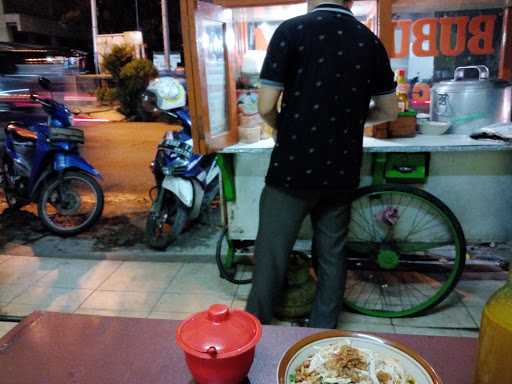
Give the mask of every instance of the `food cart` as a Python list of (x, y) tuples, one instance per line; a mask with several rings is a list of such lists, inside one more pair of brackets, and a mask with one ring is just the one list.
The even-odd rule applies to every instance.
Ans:
[[(240, 92), (251, 88), (251, 74), (244, 73), (244, 60), (249, 56), (258, 57), (257, 51), (264, 50), (275, 28), (284, 20), (306, 12), (306, 3), (292, 0), (221, 0), (210, 2), (181, 0), (186, 68), (190, 91), (189, 100), (192, 117), (195, 150), (204, 153), (219, 152), (223, 175), (223, 219), (228, 229), (229, 238), (233, 240), (255, 240), (258, 223), (258, 203), (274, 142), (270, 137), (249, 144), (240, 143), (239, 114)], [(512, 222), (509, 217), (512, 200), (512, 147), (502, 142), (472, 140), (469, 136), (471, 132), (490, 123), (476, 113), (471, 116), (459, 116), (451, 121), (453, 127), (446, 134), (434, 136), (419, 134), (414, 137), (383, 139), (367, 136), (364, 141), (364, 157), (361, 182), (363, 186), (384, 183), (411, 183), (439, 199), (458, 218), (467, 241), (473, 243), (509, 241), (512, 237)], [(431, 0), (420, 2), (409, 0), (356, 0), (353, 9), (356, 18), (379, 36), (388, 50), (393, 69), (404, 68), (407, 74), (411, 104), (418, 112), (429, 112), (434, 84), (453, 79), (456, 68), (479, 65), (489, 68), (489, 79), (511, 81), (512, 75), (512, 2), (508, 0)], [(510, 121), (511, 99), (506, 96), (504, 102), (506, 106), (501, 121)], [(311, 231), (306, 222), (301, 234), (301, 238), (310, 238)]]
[[(218, 0), (214, 4), (198, 1), (182, 1), (183, 27), (187, 73), (190, 89), (189, 102), (193, 120), (195, 150), (202, 153), (222, 152), (233, 171), (226, 183), (233, 183), (226, 199), (231, 238), (254, 239), (257, 226), (254, 216), (273, 144), (272, 138), (248, 145), (239, 144), (236, 97), (236, 84), (240, 81), (243, 51), (255, 46), (266, 24), (270, 34), (277, 24), (285, 19), (306, 12), (306, 3), (292, 0), (259, 1), (243, 0)], [(380, 37), (389, 50), (393, 68), (406, 67), (412, 78), (419, 74), (411, 104), (419, 110), (428, 109), (429, 99), (428, 91), (420, 93), (435, 82), (451, 78), (456, 67), (468, 64), (485, 64), (491, 69), (491, 78), (510, 81), (512, 68), (511, 3), (505, 0), (460, 0), (415, 2), (408, 0), (375, 0), (371, 1), (356, 1), (354, 11), (357, 17), (371, 27)], [(444, 135), (436, 136), (419, 135), (410, 139), (378, 140), (371, 138), (365, 140), (366, 155), (362, 183), (371, 183), (375, 153), (431, 153), (429, 175), (423, 187), (437, 196), (453, 210), (463, 225), (467, 239), (471, 242), (506, 241), (512, 239), (512, 223), (506, 215), (512, 201), (511, 157), (506, 144), (473, 141), (464, 135)], [(481, 28), (481, 41), (475, 40), (475, 28)], [(450, 42), (448, 28), (458, 39)]]

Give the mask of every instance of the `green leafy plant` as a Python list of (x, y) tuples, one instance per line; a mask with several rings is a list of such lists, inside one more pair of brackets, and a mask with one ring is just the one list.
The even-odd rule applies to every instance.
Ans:
[(123, 67), (120, 73), (118, 85), (118, 99), (121, 103), (120, 112), (126, 116), (132, 118), (140, 115), (139, 110), (140, 95), (147, 87), (152, 78), (157, 77), (158, 73), (152, 62), (146, 59), (134, 59)]
[(112, 106), (117, 99), (117, 89), (104, 86), (101, 86), (96, 89), (95, 93), (97, 101), (102, 105), (105, 105)]
[(121, 72), (123, 67), (134, 59), (133, 52), (133, 46), (126, 44), (121, 45), (114, 45), (110, 53), (103, 56), (103, 66), (112, 76), (113, 81), (117, 84), (119, 81)]

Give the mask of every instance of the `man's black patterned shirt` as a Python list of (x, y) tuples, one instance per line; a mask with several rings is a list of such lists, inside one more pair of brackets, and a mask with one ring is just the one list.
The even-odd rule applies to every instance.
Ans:
[(275, 87), (283, 90), (283, 98), (277, 124), (277, 141), (272, 156), (266, 180), (267, 184), (281, 188), (307, 190), (335, 189), (348, 190), (357, 188), (359, 184), (364, 124), (368, 114), (370, 101), (372, 96), (394, 93), (396, 86), (387, 53), (381, 41), (345, 7), (325, 3), (307, 14), (286, 21), (279, 26), (271, 40), (261, 74), (261, 82), (263, 86)]

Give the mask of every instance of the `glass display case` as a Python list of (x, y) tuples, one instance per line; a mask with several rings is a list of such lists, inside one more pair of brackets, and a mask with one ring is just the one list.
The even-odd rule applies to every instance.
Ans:
[[(259, 78), (268, 45), (275, 31), (282, 22), (288, 19), (305, 14), (307, 10), (307, 2), (302, 3), (247, 7), (236, 7), (232, 9), (232, 13), (235, 37), (235, 64), (234, 69), (237, 91), (237, 101), (238, 130), (240, 142), (249, 143), (270, 137), (272, 131), (270, 127), (267, 127), (257, 113), (257, 90), (259, 86)], [(366, 1), (359, 1), (354, 4), (352, 11), (358, 20), (365, 24), (376, 32), (377, 22), (377, 0), (368, 0)]]
[[(191, 1), (181, 0), (181, 7), (187, 79), (189, 87), (189, 102), (193, 124), (194, 148), (196, 152), (211, 153), (238, 141), (251, 142), (270, 137), (271, 130), (265, 126), (257, 112), (257, 89), (259, 85), (259, 76), (269, 42), (278, 26), (287, 19), (307, 13), (307, 5), (306, 1), (284, 0), (262, 0), (258, 1), (244, 0)], [(354, 3), (353, 14), (377, 34), (379, 27), (379, 0), (361, 0)]]
[[(257, 89), (259, 85), (259, 75), (269, 41), (279, 24), (289, 18), (303, 14), (307, 11), (307, 2), (292, 0), (217, 0), (207, 2), (181, 0), (182, 26), (190, 106), (193, 123), (193, 131), (195, 151), (202, 153), (211, 153), (242, 140), (248, 142), (268, 137), (269, 131), (262, 128), (263, 124), (257, 113)], [(353, 9), (355, 16), (379, 36), (388, 50), (394, 69), (404, 69), (409, 83), (409, 98), (414, 109), (427, 112), (429, 107), (431, 86), (434, 82), (453, 78), (455, 67), (471, 65), (485, 65), (489, 67), (492, 78), (510, 79), (510, 68), (512, 64), (510, 0), (431, 0), (420, 2), (412, 0), (356, 0)]]

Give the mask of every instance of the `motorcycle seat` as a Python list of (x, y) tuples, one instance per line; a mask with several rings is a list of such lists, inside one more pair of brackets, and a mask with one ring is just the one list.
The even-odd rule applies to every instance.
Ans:
[(13, 135), (14, 139), (18, 141), (37, 141), (37, 133), (30, 130), (22, 123), (18, 122), (11, 122), (7, 125), (5, 130), (7, 134)]

